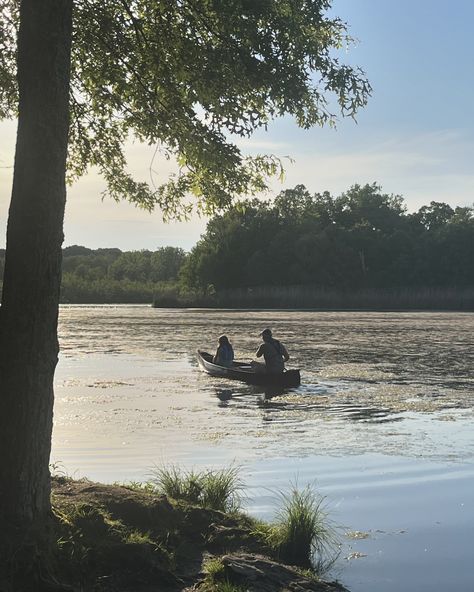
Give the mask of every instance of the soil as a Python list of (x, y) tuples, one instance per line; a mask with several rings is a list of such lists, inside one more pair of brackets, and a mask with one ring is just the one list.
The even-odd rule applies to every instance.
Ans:
[[(183, 591), (217, 592), (224, 590), (259, 592), (289, 591), (338, 592), (346, 591), (341, 585), (322, 581), (310, 573), (278, 562), (261, 540), (254, 533), (254, 520), (240, 513), (228, 514), (175, 501), (141, 488), (99, 484), (85, 480), (77, 481), (66, 478), (54, 478), (52, 499), (55, 516), (54, 535), (56, 542), (54, 553), (54, 568), (58, 581), (67, 583), (63, 589), (97, 592), (122, 592)], [(218, 574), (210, 574), (206, 567), (211, 559), (220, 566)]]

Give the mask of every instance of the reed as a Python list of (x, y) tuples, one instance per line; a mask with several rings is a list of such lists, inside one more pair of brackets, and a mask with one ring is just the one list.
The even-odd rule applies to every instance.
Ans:
[(294, 309), (351, 310), (443, 310), (474, 311), (474, 287), (461, 288), (427, 287), (363, 288), (358, 289), (342, 290), (312, 286), (263, 286), (251, 288), (239, 288), (223, 290), (216, 293), (184, 292), (176, 290), (172, 293), (168, 293), (167, 297), (155, 295), (154, 307), (189, 307), (234, 308)]

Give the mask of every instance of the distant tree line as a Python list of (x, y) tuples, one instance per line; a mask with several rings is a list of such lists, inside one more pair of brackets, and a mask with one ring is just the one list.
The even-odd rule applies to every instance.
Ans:
[(180, 274), (181, 282), (189, 288), (202, 289), (212, 285), (216, 291), (264, 286), (310, 286), (342, 291), (370, 289), (419, 288), (459, 288), (474, 287), (474, 213), (471, 207), (451, 207), (447, 204), (433, 201), (414, 213), (408, 213), (402, 196), (384, 194), (378, 185), (355, 186), (336, 198), (327, 192), (311, 194), (302, 184), (282, 192), (272, 201), (253, 200), (237, 204), (225, 213), (210, 220), (205, 233), (186, 259)]
[[(403, 294), (402, 308), (408, 306), (410, 290), (424, 295), (418, 301), (423, 308), (433, 297), (444, 306), (442, 299), (453, 302), (454, 294), (474, 290), (474, 210), (470, 207), (452, 207), (445, 203), (434, 201), (409, 214), (402, 196), (383, 193), (377, 184), (356, 185), (335, 198), (328, 192), (312, 194), (302, 185), (283, 191), (273, 200), (264, 201), (253, 199), (237, 203), (224, 213), (213, 217), (208, 223), (206, 231), (190, 253), (174, 247), (125, 252), (115, 248), (93, 250), (78, 245), (63, 249), (63, 275), (61, 301), (75, 303), (149, 303), (155, 300), (158, 305), (233, 305), (311, 303), (316, 299), (326, 307), (335, 298), (341, 307), (347, 299), (343, 294), (360, 293), (356, 303), (376, 303), (380, 291)], [(0, 251), (0, 278), (3, 273), (4, 251)], [(462, 308), (470, 307), (470, 291), (467, 305), (464, 297)]]
[[(61, 303), (152, 303), (156, 290), (162, 290), (177, 282), (179, 272), (186, 257), (184, 249), (172, 247), (163, 247), (153, 251), (146, 250), (123, 252), (117, 248), (103, 248), (95, 250), (75, 245), (63, 249), (63, 273), (61, 289)], [(0, 278), (3, 274), (4, 250), (0, 250)]]

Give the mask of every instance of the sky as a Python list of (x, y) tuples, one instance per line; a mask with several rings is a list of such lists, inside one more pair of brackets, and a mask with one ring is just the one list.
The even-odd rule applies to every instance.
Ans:
[[(333, 13), (349, 24), (351, 35), (359, 40), (357, 45), (340, 56), (342, 61), (363, 67), (373, 87), (373, 94), (367, 107), (359, 112), (356, 124), (350, 119), (340, 121), (336, 130), (327, 128), (299, 129), (291, 118), (283, 118), (273, 123), (266, 132), (260, 131), (250, 140), (242, 141), (241, 146), (247, 152), (275, 154), (284, 158), (286, 173), (283, 183), (274, 180), (268, 197), (302, 182), (312, 192), (328, 190), (336, 196), (356, 183), (362, 184), (376, 182), (381, 185), (384, 192), (403, 195), (410, 212), (432, 201), (442, 201), (454, 206), (474, 205), (474, 113), (472, 108), (474, 52), (471, 27), (474, 20), (474, 2), (470, 0), (396, 0), (333, 0)], [(105, 184), (93, 169), (68, 190), (65, 220), (65, 245), (80, 244), (93, 248), (118, 247), (124, 250), (154, 249), (170, 244), (189, 250), (205, 230), (206, 220), (196, 216), (189, 222), (163, 224), (159, 211), (149, 214), (123, 202), (118, 204), (100, 197)], [(2, 122), (0, 128), (0, 247), (4, 247), (10, 193), (16, 126), (15, 122)], [(129, 169), (139, 179), (148, 179), (154, 148), (130, 142), (126, 151)], [(170, 163), (160, 159), (153, 164), (158, 180), (165, 180), (170, 171)]]

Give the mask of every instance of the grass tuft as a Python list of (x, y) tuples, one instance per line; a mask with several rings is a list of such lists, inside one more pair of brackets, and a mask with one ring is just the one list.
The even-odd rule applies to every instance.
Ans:
[(242, 489), (242, 483), (239, 476), (239, 471), (235, 466), (230, 468), (217, 471), (208, 471), (204, 476), (202, 493), (203, 507), (229, 512), (237, 511), (240, 507), (241, 499), (240, 493)]
[(130, 490), (142, 493), (152, 494), (156, 494), (156, 488), (154, 484), (150, 482), (130, 481), (125, 482), (116, 482), (113, 484)]
[(282, 502), (282, 507), (277, 517), (281, 539), (280, 544), (280, 556), (284, 561), (304, 567), (313, 567), (317, 573), (323, 573), (331, 567), (336, 559), (339, 551), (335, 529), (330, 523), (323, 505), (325, 499), (319, 495), (309, 486), (301, 490), (293, 486), (288, 494), (281, 494)]
[(301, 490), (293, 486), (288, 494), (280, 493), (281, 508), (277, 514), (275, 522), (270, 524), (259, 521), (255, 521), (254, 532), (280, 559), (286, 563), (304, 568), (309, 568), (319, 575), (325, 572), (333, 565), (339, 554), (339, 547), (335, 529), (330, 523), (323, 505), (324, 499), (308, 486)]
[(205, 562), (203, 566), (203, 570), (206, 576), (202, 586), (199, 588), (204, 592), (246, 592), (246, 588), (244, 588), (235, 584), (228, 579), (225, 574), (225, 567), (221, 558), (216, 557), (212, 557)]
[(242, 484), (239, 475), (239, 470), (235, 467), (220, 470), (188, 471), (183, 471), (172, 465), (168, 467), (162, 467), (155, 470), (152, 482), (156, 487), (158, 492), (162, 493), (175, 500), (181, 500), (204, 508), (228, 512), (234, 512), (240, 508)]
[(144, 532), (137, 530), (133, 530), (128, 532), (124, 538), (124, 542), (131, 545), (155, 545), (154, 541), (153, 541), (149, 532)]
[(210, 579), (214, 579), (219, 577), (223, 575), (225, 567), (221, 559), (217, 557), (212, 557), (205, 562), (203, 566), (203, 570)]

